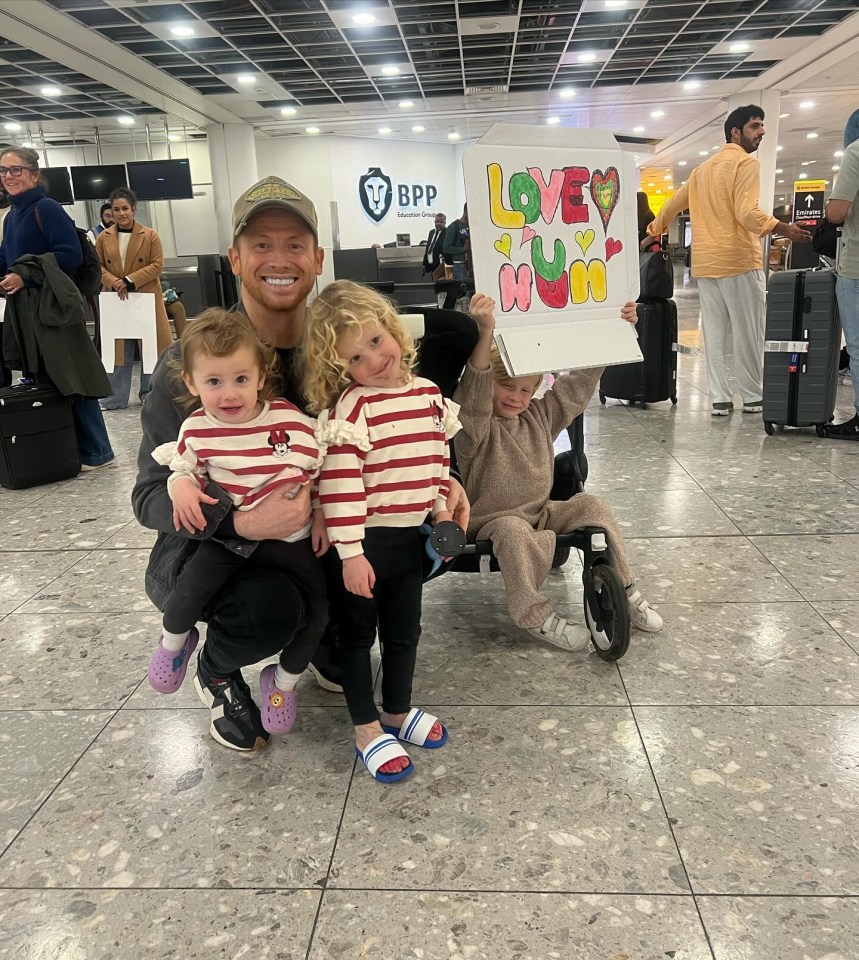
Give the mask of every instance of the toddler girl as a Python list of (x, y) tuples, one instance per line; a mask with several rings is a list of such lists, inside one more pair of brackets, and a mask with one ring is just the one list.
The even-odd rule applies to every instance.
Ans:
[[(543, 376), (510, 377), (493, 342), (495, 301), (479, 293), (471, 299), (471, 313), (479, 326), (479, 339), (454, 396), (461, 407), (462, 430), (456, 441), (457, 462), (471, 506), (470, 539), (490, 539), (504, 579), (509, 612), (514, 623), (544, 641), (568, 651), (584, 649), (591, 639), (587, 628), (558, 616), (555, 602), (540, 589), (551, 567), (557, 533), (570, 532), (587, 524), (606, 528), (609, 560), (624, 580), (632, 626), (652, 633), (661, 629), (664, 623), (637, 590), (624, 553), (622, 536), (609, 506), (599, 498), (583, 492), (566, 501), (551, 501), (555, 438), (587, 407), (603, 368), (578, 370), (558, 378), (542, 399), (532, 399)], [(635, 323), (635, 304), (627, 303), (622, 310), (622, 318)]]
[[(204, 311), (187, 329), (181, 341), (182, 354), (174, 369), (185, 385), (189, 407), (196, 399), (203, 405), (183, 422), (177, 442), (159, 445), (151, 456), (172, 469), (166, 483), (174, 508), (174, 526), (193, 535), (206, 526), (200, 504), (217, 504), (219, 500), (205, 495), (206, 482), (215, 482), (229, 495), (238, 510), (251, 510), (269, 495), (288, 496), (318, 476), (324, 453), (316, 439), (314, 421), (275, 393), (276, 352), (262, 340), (247, 316), (215, 308)], [(263, 727), (271, 733), (287, 733), (295, 720), (295, 685), (312, 657), (328, 621), (325, 578), (317, 557), (328, 549), (324, 520), (316, 503), (312, 523), (284, 541), (267, 540), (235, 547), (212, 539), (203, 540), (183, 569), (163, 610), (163, 633), (149, 667), (149, 683), (160, 693), (176, 692), (184, 680), (189, 658), (199, 640), (196, 626), (206, 605), (234, 572), (248, 561), (286, 569), (298, 588), (304, 602), (304, 625), (282, 652), (279, 664), (265, 667), (260, 677)], [(195, 680), (198, 695), (209, 705), (205, 687)]]
[[(342, 564), (342, 583), (339, 590), (332, 584), (332, 616), (338, 620), (344, 692), (356, 735), (356, 753), (379, 782), (399, 781), (414, 771), (410, 758), (397, 740), (428, 748), (442, 747), (448, 734), (438, 719), (410, 705), (421, 616), (423, 539), (418, 530), (430, 511), (435, 522), (452, 519), (445, 503), (449, 488), (449, 440), (459, 428), (455, 404), (445, 400), (436, 385), (412, 374), (416, 349), (391, 303), (373, 291), (349, 280), (329, 284), (309, 309), (303, 337), (304, 391), (310, 408), (320, 411), (319, 435), (328, 447), (319, 482), (319, 497), (330, 537)], [(382, 714), (375, 707), (370, 654), (377, 628), (382, 652)]]

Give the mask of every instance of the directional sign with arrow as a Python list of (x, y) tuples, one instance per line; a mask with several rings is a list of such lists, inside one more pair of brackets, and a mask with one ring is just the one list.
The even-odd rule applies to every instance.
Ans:
[(815, 181), (799, 180), (794, 182), (793, 221), (818, 221), (822, 219), (824, 214), (824, 200), (825, 182), (821, 180)]

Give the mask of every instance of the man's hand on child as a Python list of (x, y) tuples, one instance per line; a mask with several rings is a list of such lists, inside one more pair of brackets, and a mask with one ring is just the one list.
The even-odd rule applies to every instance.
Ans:
[(175, 481), (172, 487), (171, 496), (173, 504), (173, 517), (174, 527), (178, 533), (183, 526), (191, 535), (206, 528), (206, 521), (201, 508), (202, 503), (213, 505), (217, 504), (218, 500), (203, 493), (190, 478), (180, 478)]
[(330, 543), (323, 513), (321, 509), (315, 509), (312, 516), (311, 539), (312, 548), (316, 557), (322, 557), (329, 550)]
[(372, 567), (364, 554), (342, 560), (344, 584), (349, 592), (372, 600), (373, 595), (372, 591), (375, 583), (375, 575)]
[(629, 301), (624, 304), (621, 309), (621, 318), (634, 325), (636, 324), (638, 319), (636, 306), (635, 302)]
[(494, 300), (484, 294), (476, 292), (470, 302), (469, 312), (476, 321), (481, 332), (490, 332), (494, 331), (495, 325), (495, 320), (494, 311), (496, 304)]

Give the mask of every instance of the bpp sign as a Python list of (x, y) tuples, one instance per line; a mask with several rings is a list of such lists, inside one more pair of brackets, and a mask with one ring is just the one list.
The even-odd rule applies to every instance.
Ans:
[[(371, 167), (368, 172), (360, 177), (358, 186), (359, 198), (362, 209), (373, 222), (380, 223), (389, 212), (393, 201), (394, 188), (391, 179), (378, 167)], [(420, 207), (430, 208), (438, 193), (437, 187), (433, 184), (420, 184), (398, 183), (396, 189), (398, 217), (418, 217), (422, 214), (416, 210)]]

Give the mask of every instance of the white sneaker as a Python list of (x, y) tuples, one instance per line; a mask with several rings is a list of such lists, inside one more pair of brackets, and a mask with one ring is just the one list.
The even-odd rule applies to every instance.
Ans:
[(552, 613), (539, 628), (529, 628), (528, 632), (539, 639), (559, 648), (572, 652), (583, 650), (589, 645), (591, 638), (589, 630), (582, 624), (576, 624)]
[(639, 590), (633, 586), (627, 589), (628, 604), (631, 626), (637, 629), (647, 632), (659, 632), (664, 627), (664, 622), (660, 615), (656, 612), (642, 596)]

